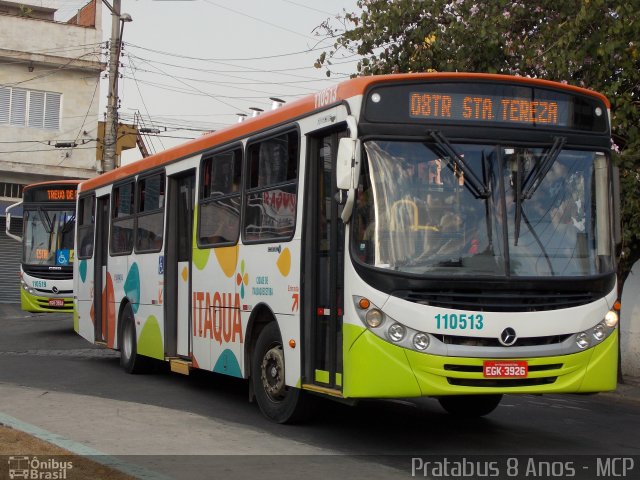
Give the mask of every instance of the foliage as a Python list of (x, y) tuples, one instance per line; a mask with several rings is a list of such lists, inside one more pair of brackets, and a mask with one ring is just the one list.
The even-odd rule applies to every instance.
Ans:
[(506, 0), (358, 0), (359, 13), (346, 13), (338, 26), (328, 20), (318, 28), (323, 35), (334, 39), (333, 49), (322, 54), (316, 63), (317, 68), (326, 68), (327, 75), (331, 75), (335, 60), (345, 53), (363, 55), (357, 67), (359, 75), (425, 71), (459, 71), (501, 73), (550, 79), (596, 90), (606, 95), (611, 100), (614, 159), (621, 169), (623, 224), (623, 254), (620, 273), (625, 273), (640, 255), (640, 197), (637, 192), (640, 182), (640, 22), (637, 18), (637, 1), (619, 0), (539, 0), (534, 2)]

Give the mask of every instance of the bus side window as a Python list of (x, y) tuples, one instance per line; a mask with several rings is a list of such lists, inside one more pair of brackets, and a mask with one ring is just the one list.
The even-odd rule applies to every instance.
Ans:
[(134, 202), (133, 187), (133, 182), (129, 182), (113, 188), (112, 223), (110, 241), (110, 251), (112, 255), (130, 254), (133, 249)]
[(198, 237), (200, 245), (213, 246), (228, 246), (236, 243), (239, 235), (241, 197), (240, 192), (242, 173), (242, 150), (237, 147), (230, 151), (219, 153), (204, 159), (202, 165), (204, 179), (199, 202), (200, 209), (198, 231)]
[(87, 259), (93, 257), (94, 241), (95, 207), (95, 196), (91, 195), (80, 199), (79, 206), (78, 229), (78, 235), (77, 242), (79, 250), (78, 258), (83, 259)]
[(137, 253), (151, 253), (161, 251), (163, 243), (164, 217), (165, 175), (163, 172), (139, 179), (138, 184), (137, 223), (135, 248)]
[(281, 239), (285, 241), (293, 237), (295, 229), (295, 221), (297, 209), (297, 185), (299, 136), (297, 131), (292, 131), (249, 145), (248, 150), (249, 160), (248, 164), (250, 181), (246, 193), (243, 232), (244, 241), (271, 241), (275, 239)]

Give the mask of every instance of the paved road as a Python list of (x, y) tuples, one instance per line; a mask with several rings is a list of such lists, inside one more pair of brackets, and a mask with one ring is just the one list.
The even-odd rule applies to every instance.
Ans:
[[(367, 401), (353, 407), (326, 401), (318, 403), (313, 421), (301, 426), (276, 426), (262, 417), (255, 405), (247, 403), (247, 382), (199, 371), (187, 378), (164, 370), (151, 375), (135, 376), (125, 374), (119, 367), (117, 353), (95, 347), (73, 333), (70, 315), (25, 315), (14, 307), (0, 304), (0, 412), (110, 455), (157, 455), (153, 457), (127, 457), (129, 461), (176, 477), (184, 475), (185, 461), (168, 455), (270, 455), (259, 457), (190, 457), (188, 464), (192, 477), (223, 468), (228, 478), (246, 478), (246, 474), (271, 472), (280, 478), (298, 478), (303, 470), (307, 477), (310, 464), (320, 479), (346, 470), (359, 473), (354, 478), (387, 478), (411, 475), (409, 462), (405, 456), (448, 455), (561, 455), (640, 455), (640, 395), (632, 389), (625, 395), (609, 394), (590, 396), (508, 396), (489, 417), (473, 421), (456, 419), (444, 413), (435, 400)], [(311, 455), (302, 457), (286, 457), (282, 455)], [(286, 458), (286, 468), (279, 467)]]

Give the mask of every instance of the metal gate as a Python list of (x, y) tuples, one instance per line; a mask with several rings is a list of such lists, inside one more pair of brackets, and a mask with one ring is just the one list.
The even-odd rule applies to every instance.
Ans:
[[(6, 218), (0, 216), (0, 303), (20, 303), (20, 282), (19, 275), (20, 269), (21, 243), (7, 236), (5, 232)], [(22, 219), (18, 217), (12, 217), (11, 228), (12, 233), (22, 234)]]

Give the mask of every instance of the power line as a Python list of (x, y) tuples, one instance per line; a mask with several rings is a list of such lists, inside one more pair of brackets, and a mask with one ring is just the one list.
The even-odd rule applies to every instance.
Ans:
[(287, 28), (247, 14), (216, 3), (209, 0), (202, 0), (204, 2), (217, 7), (225, 10), (230, 11), (239, 15), (244, 16), (273, 27), (302, 37), (307, 39), (316, 40), (316, 39)]
[(253, 57), (229, 58), (215, 58), (193, 57), (180, 54), (160, 50), (152, 49), (127, 42), (124, 45), (162, 55), (205, 62), (239, 61), (246, 61), (265, 60), (286, 57), (308, 53), (325, 49), (325, 47), (319, 47), (293, 52), (265, 56)]
[(317, 9), (312, 7), (289, 0), (281, 0), (284, 2), (300, 7), (317, 12), (332, 16), (337, 16), (337, 14), (333, 14), (329, 12), (322, 10)]
[[(162, 62), (154, 59), (146, 59), (147, 61), (161, 65), (173, 67), (181, 69), (195, 71), (205, 73), (242, 73), (247, 71), (245, 67), (238, 67), (243, 69), (241, 70), (228, 70), (212, 69), (192, 67), (184, 65), (180, 65), (173, 63)], [(308, 69), (317, 70), (312, 64), (305, 65), (307, 66), (294, 67), (279, 69), (252, 69), (251, 71), (258, 73), (277, 73)], [(342, 62), (332, 62), (332, 65), (345, 64), (353, 63), (355, 60), (349, 60)], [(127, 55), (141, 60), (142, 58), (128, 51)], [(355, 54), (347, 57), (339, 57), (339, 59), (346, 59), (355, 57), (360, 55)], [(309, 77), (295, 76), (298, 78), (311, 78)]]
[(84, 131), (84, 126), (88, 117), (100, 83), (100, 79), (99, 76), (98, 76), (91, 100), (87, 109), (87, 111), (82, 122), (75, 140), (75, 143), (77, 143), (78, 139), (83, 131)]
[[(310, 79), (315, 79), (312, 77), (288, 73), (278, 73), (278, 72), (240, 65), (236, 65), (224, 62), (210, 60), (209, 63), (213, 63), (229, 67), (239, 68), (244, 69), (237, 72), (238, 73), (246, 72), (265, 73), (275, 73), (281, 75), (285, 75), (293, 78)], [(186, 68), (178, 65), (169, 64), (143, 58), (131, 53), (127, 53), (127, 55), (132, 56), (137, 59), (150, 63), (157, 63), (162, 65), (171, 66), (178, 68)], [(203, 72), (223, 74), (223, 72), (219, 70), (202, 70)], [(246, 80), (246, 77), (235, 77), (224, 72), (225, 75), (231, 78), (240, 78)], [(187, 69), (193, 69), (188, 67), (187, 67)]]
[[(0, 154), (24, 153), (41, 152), (49, 152), (53, 151), (57, 148), (56, 147), (52, 145), (51, 148), (47, 149), (41, 149), (23, 150), (1, 151), (0, 150)], [(95, 147), (73, 147), (74, 150), (88, 150), (90, 149), (95, 150)]]
[[(139, 83), (149, 85), (169, 91), (177, 93), (189, 94), (191, 95), (208, 97), (216, 99), (242, 100), (265, 99), (265, 96), (243, 96), (213, 95), (192, 86), (193, 90), (187, 90), (169, 85), (158, 83), (142, 80), (138, 80)], [(305, 94), (270, 93), (270, 95), (287, 98), (298, 98), (305, 95)], [(241, 108), (228, 105), (237, 110)], [(132, 79), (132, 77), (124, 76), (126, 78)]]
[(72, 68), (74, 67), (69, 67), (73, 62), (82, 59), (82, 58), (90, 55), (94, 55), (94, 53), (87, 53), (78, 57), (70, 59), (67, 63), (61, 65), (54, 69), (45, 72), (28, 79), (13, 83), (9, 84), (1, 84), (0, 86), (7, 87), (14, 87), (21, 84), (29, 82), (49, 76), (59, 72), (68, 68)]
[[(177, 75), (173, 78), (179, 78), (184, 80), (223, 86), (227, 86), (235, 88), (241, 88), (246, 90), (250, 90), (243, 87), (238, 87), (238, 85), (267, 85), (290, 86), (306, 90), (309, 92), (314, 92), (317, 90), (303, 87), (297, 87), (296, 84), (305, 83), (327, 82), (327, 78), (322, 78), (307, 80), (285, 81), (277, 82), (255, 81), (240, 82), (234, 81), (225, 81), (201, 79), (197, 78), (180, 76)], [(150, 73), (156, 75), (160, 73), (144, 69), (131, 65), (136, 71)], [(232, 75), (222, 75), (220, 76), (246, 80), (251, 80), (244, 77), (234, 76)], [(258, 90), (252, 90), (259, 93), (271, 93)], [(332, 79), (336, 82), (340, 77)]]
[(155, 69), (171, 78), (172, 78), (178, 82), (183, 84), (189, 88), (198, 92), (219, 102), (223, 104), (236, 110), (240, 109), (239, 108), (230, 103), (227, 102), (219, 98), (201, 90), (179, 79), (174, 77), (171, 75), (152, 65), (151, 66)]
[[(149, 112), (143, 97), (137, 80), (135, 76), (135, 69), (135, 65), (133, 65), (134, 68), (131, 68), (132, 73), (134, 80), (140, 99), (147, 114), (148, 116)], [(165, 148), (164, 145), (160, 139), (160, 143), (163, 149)], [(151, 125), (154, 126), (153, 121), (151, 121)], [(155, 147), (152, 142), (151, 142), (154, 149), (155, 151)], [(131, 58), (129, 60), (131, 63)]]

